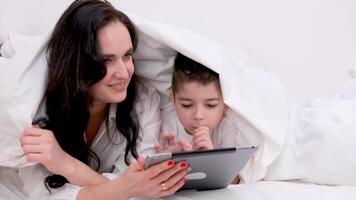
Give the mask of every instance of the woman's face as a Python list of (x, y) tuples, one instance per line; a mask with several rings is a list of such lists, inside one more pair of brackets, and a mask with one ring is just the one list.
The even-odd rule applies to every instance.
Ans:
[(122, 101), (126, 98), (127, 90), (128, 85), (132, 76), (134, 72), (134, 66), (132, 58), (133, 48), (130, 35), (127, 29), (121, 22), (115, 21), (102, 28), (98, 32), (98, 46), (101, 57), (104, 62), (106, 66), (107, 72), (103, 79), (96, 83), (91, 86), (90, 90), (93, 97), (93, 105), (112, 103), (117, 103)]

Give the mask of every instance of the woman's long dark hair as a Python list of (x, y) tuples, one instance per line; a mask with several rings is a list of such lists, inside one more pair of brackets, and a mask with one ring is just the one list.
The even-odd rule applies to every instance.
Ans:
[[(96, 154), (90, 150), (90, 146), (86, 143), (84, 133), (89, 121), (90, 115), (89, 111), (92, 101), (92, 97), (89, 91), (90, 86), (99, 81), (106, 75), (106, 68), (101, 59), (98, 49), (98, 40), (97, 36), (98, 30), (113, 22), (117, 21), (125, 25), (129, 32), (131, 37), (133, 48), (137, 47), (135, 27), (126, 15), (116, 9), (109, 3), (105, 1), (95, 0), (77, 0), (72, 3), (63, 14), (57, 23), (48, 44), (47, 55), (47, 60), (49, 69), (48, 76), (48, 85), (45, 92), (46, 108), (48, 119), (47, 129), (52, 130), (58, 142), (63, 150), (84, 163), (88, 164), (91, 157), (97, 160), (99, 169), (100, 164), (100, 160)], [(133, 106), (136, 94), (135, 77), (133, 76), (128, 87), (126, 99), (117, 104), (116, 119), (116, 124), (117, 128), (126, 139), (127, 143), (125, 151), (125, 162), (129, 165), (128, 156), (130, 154), (137, 158), (136, 143), (138, 136), (138, 122), (133, 110)], [(45, 180), (46, 187), (57, 188), (68, 182), (63, 176), (57, 175), (49, 175)]]

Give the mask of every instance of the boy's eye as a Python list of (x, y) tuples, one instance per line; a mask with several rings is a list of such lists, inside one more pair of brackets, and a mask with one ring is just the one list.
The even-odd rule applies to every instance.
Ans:
[(207, 104), (208, 109), (209, 108), (213, 108), (217, 107), (217, 104)]
[(192, 106), (192, 104), (182, 104), (180, 105), (184, 108), (188, 108)]

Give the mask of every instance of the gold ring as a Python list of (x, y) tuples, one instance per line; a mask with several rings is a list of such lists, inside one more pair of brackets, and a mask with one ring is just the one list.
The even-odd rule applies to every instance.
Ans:
[(167, 187), (165, 183), (163, 183), (165, 182), (161, 183), (161, 191), (163, 191), (167, 190)]

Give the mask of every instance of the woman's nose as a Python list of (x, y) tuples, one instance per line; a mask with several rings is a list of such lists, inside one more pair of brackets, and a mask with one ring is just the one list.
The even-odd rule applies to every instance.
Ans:
[(119, 61), (115, 67), (114, 75), (118, 78), (122, 79), (126, 79), (129, 78), (129, 72), (125, 64), (121, 61)]

